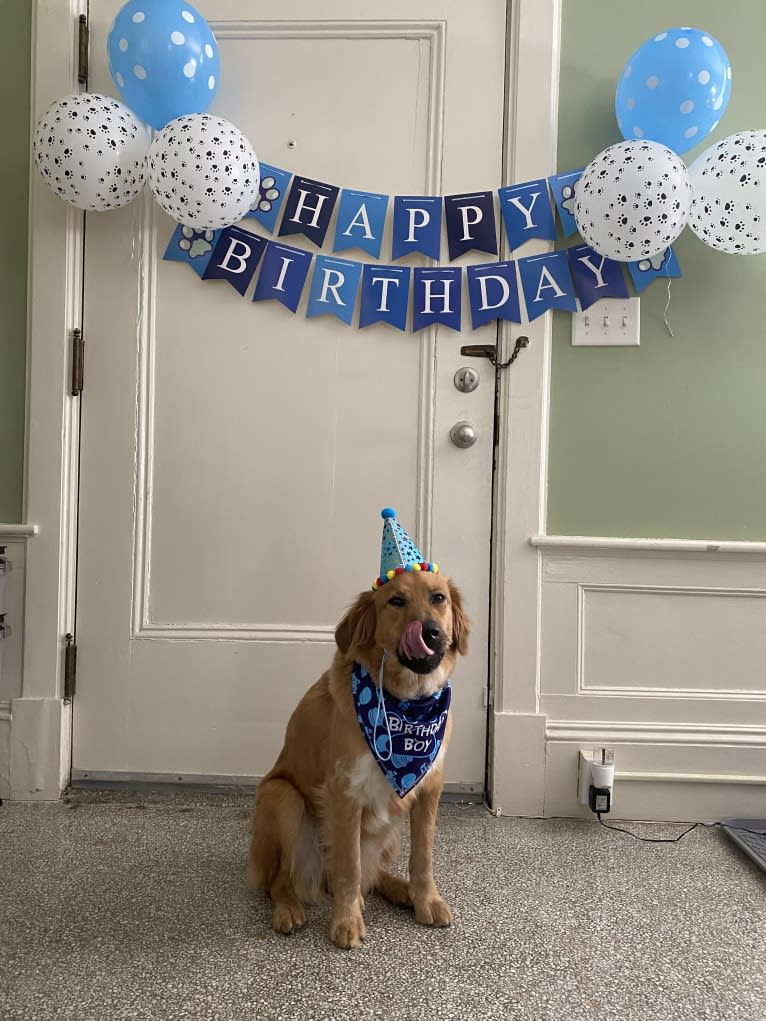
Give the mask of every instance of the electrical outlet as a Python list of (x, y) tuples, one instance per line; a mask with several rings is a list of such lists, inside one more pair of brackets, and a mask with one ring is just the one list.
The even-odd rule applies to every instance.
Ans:
[(572, 346), (638, 346), (640, 334), (640, 298), (604, 298), (591, 305), (587, 310), (572, 314)]
[(588, 794), (591, 781), (591, 773), (592, 757), (591, 753), (580, 750), (579, 755), (578, 784), (578, 799), (581, 805), (588, 805)]
[(591, 751), (579, 750), (578, 771), (578, 799), (581, 805), (589, 806), (589, 789), (592, 784), (598, 787), (608, 787), (613, 795), (614, 777), (614, 749), (603, 746), (599, 746)]

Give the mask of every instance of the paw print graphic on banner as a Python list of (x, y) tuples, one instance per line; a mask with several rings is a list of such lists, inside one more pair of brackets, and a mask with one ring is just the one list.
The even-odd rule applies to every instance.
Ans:
[(215, 236), (215, 232), (211, 230), (199, 230), (189, 227), (182, 227), (182, 236), (178, 243), (180, 249), (188, 253), (190, 259), (198, 258), (212, 252), (213, 248), (212, 242)]
[(199, 277), (203, 278), (208, 263), (222, 232), (221, 230), (199, 229), (184, 225), (178, 224), (169, 242), (163, 258), (170, 261), (184, 262), (191, 266)]
[(665, 253), (661, 253), (648, 259), (640, 260), (637, 264), (638, 271), (647, 272), (652, 269), (656, 270), (660, 270), (665, 259)]
[(567, 185), (562, 188), (561, 196), (562, 196), (561, 206), (574, 217), (575, 189), (574, 185)]
[(664, 251), (653, 256), (628, 263), (629, 272), (637, 294), (641, 294), (649, 285), (652, 281), (660, 277), (665, 278), (676, 278), (682, 275), (678, 261), (671, 246)]
[(278, 215), (285, 198), (292, 173), (267, 164), (261, 164), (261, 178), (259, 192), (247, 214), (248, 217), (253, 217), (264, 227), (272, 233), (275, 232)]
[(251, 208), (252, 210), (267, 213), (271, 212), (274, 203), (280, 198), (281, 192), (277, 185), (276, 179), (272, 176), (267, 176), (261, 179), (258, 200)]

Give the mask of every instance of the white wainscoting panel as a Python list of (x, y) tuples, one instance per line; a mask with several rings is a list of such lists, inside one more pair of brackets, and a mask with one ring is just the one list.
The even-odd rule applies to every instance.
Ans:
[(766, 683), (760, 665), (766, 663), (766, 591), (684, 587), (601, 586), (579, 585), (578, 590), (578, 630), (579, 634), (578, 693), (665, 695), (692, 694), (702, 697), (766, 698)]
[(7, 637), (0, 637), (0, 798), (9, 798), (11, 791), (11, 754), (10, 749), (13, 700), (22, 694), (22, 657), (23, 643), (25, 557), (26, 551), (24, 526), (0, 526), (0, 547), (5, 547), (4, 559), (10, 564), (10, 569), (4, 575), (3, 599), (0, 608), (7, 630)]
[(766, 546), (727, 551), (708, 543), (693, 549), (651, 548), (625, 540), (623, 546), (604, 547), (546, 544), (542, 539), (540, 711), (546, 716), (545, 815), (588, 815), (577, 803), (577, 752), (605, 745), (616, 749), (615, 815), (625, 818), (710, 820), (733, 814), (763, 813), (766, 802)]
[(0, 703), (19, 697), (22, 692), (22, 659), (23, 639), (25, 556), (26, 548), (24, 539), (6, 537), (5, 533), (0, 530), (0, 547), (5, 547), (6, 553), (2, 557), (11, 565), (5, 576), (4, 598), (0, 613), (5, 612), (5, 624), (8, 630), (8, 636), (2, 640), (0, 652)]

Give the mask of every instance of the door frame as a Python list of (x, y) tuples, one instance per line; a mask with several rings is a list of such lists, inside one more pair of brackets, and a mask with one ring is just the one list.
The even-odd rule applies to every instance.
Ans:
[[(38, 532), (28, 545), (24, 630), (23, 684), (21, 697), (11, 702), (11, 798), (57, 800), (69, 782), (71, 763), (72, 708), (63, 695), (65, 635), (74, 632), (76, 602), (79, 400), (70, 394), (71, 330), (82, 325), (82, 282), (84, 215), (56, 198), (30, 166), (26, 456), (24, 518)], [(539, 715), (539, 645), (540, 555), (528, 540), (545, 532), (545, 507), (551, 314), (523, 326), (501, 323), (499, 343), (506, 358), (519, 334), (527, 334), (531, 344), (500, 380), (500, 431), (493, 501), (490, 661), (489, 794), (497, 814), (541, 815), (544, 774), (544, 718)], [(561, 0), (511, 0), (508, 23), (503, 185), (555, 174), (556, 156)], [(31, 128), (51, 102), (77, 89), (76, 30), (78, 15), (87, 13), (87, 0), (34, 0), (32, 34)], [(526, 776), (524, 791), (515, 791), (514, 779), (522, 765)], [(531, 242), (528, 255), (551, 249), (549, 242)]]

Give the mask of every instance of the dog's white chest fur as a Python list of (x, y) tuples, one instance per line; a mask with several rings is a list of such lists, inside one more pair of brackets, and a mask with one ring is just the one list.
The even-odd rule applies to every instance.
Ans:
[(357, 757), (348, 775), (349, 791), (356, 802), (369, 812), (368, 822), (377, 823), (377, 827), (383, 827), (390, 822), (390, 806), (393, 795), (392, 789), (370, 751), (365, 751)]
[[(388, 825), (391, 821), (392, 802), (395, 796), (389, 783), (371, 753), (366, 751), (358, 756), (348, 774), (349, 791), (356, 802), (365, 810), (367, 828), (373, 831)], [(443, 761), (445, 749), (442, 745), (435, 759), (432, 768)]]

